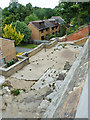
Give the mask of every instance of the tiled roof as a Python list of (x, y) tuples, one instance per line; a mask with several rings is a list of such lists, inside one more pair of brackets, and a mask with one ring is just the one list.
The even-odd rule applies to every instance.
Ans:
[(45, 20), (45, 23), (50, 27), (58, 26), (58, 25), (55, 20), (53, 21), (51, 21)]
[(40, 30), (43, 29), (50, 27), (48, 25), (43, 22), (45, 21), (33, 21), (32, 24)]
[(45, 29), (51, 27), (58, 26), (58, 23), (56, 23), (55, 19), (49, 19), (45, 20), (42, 20), (29, 22), (32, 24), (38, 29), (40, 30)]
[(51, 19), (55, 19), (56, 20), (60, 23), (64, 23), (64, 19), (63, 19), (59, 16), (52, 16)]

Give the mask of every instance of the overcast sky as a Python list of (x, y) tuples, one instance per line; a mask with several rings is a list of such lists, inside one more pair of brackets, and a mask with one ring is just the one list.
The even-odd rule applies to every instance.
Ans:
[[(44, 7), (47, 8), (53, 8), (58, 5), (59, 1), (60, 0), (18, 0), (18, 2), (24, 5), (28, 4), (26, 3), (31, 3), (33, 7), (36, 6), (44, 8)], [(0, 7), (3, 8), (8, 7), (10, 0), (0, 0)]]

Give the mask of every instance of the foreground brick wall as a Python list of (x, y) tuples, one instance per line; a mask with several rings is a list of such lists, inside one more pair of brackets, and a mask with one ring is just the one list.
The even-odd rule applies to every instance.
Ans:
[(5, 39), (1, 38), (3, 39), (0, 39), (1, 43), (2, 41), (2, 46), (1, 44), (2, 48), (1, 52), (2, 50), (2, 58), (5, 58), (6, 63), (14, 58), (16, 58), (16, 52), (14, 44), (14, 41), (9, 40)]
[(67, 36), (67, 41), (74, 41), (82, 38), (88, 36), (89, 31), (90, 27), (86, 27), (78, 31)]

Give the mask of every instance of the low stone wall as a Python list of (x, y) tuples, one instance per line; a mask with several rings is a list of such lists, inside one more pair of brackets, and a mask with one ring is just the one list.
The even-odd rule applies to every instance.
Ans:
[(17, 71), (21, 69), (29, 63), (29, 58), (27, 57), (22, 57), (24, 58), (20, 61), (19, 61), (13, 65), (7, 68), (0, 68), (0, 75), (2, 75), (6, 77), (8, 77), (15, 73)]
[(89, 36), (85, 37), (74, 42), (74, 44), (83, 45), (85, 44), (88, 38), (88, 37)]
[(25, 53), (22, 55), (25, 55), (30, 58), (30, 57), (34, 55), (43, 49), (45, 45), (43, 42), (42, 44), (41, 44), (35, 48), (31, 51)]
[(50, 48), (55, 46), (58, 42), (57, 40), (53, 40), (55, 41), (50, 42), (52, 43), (46, 44), (46, 48), (50, 49)]
[(31, 51), (27, 52), (26, 52), (21, 56), (25, 56), (30, 58), (30, 57), (34, 55), (40, 51), (44, 48), (50, 49), (50, 48), (55, 46), (58, 42), (59, 41), (55, 40), (50, 43), (43, 43), (38, 46)]

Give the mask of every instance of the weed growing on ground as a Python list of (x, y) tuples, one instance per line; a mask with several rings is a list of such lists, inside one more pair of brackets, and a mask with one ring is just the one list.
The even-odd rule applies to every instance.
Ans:
[(44, 85), (44, 83), (41, 84)]
[(49, 87), (51, 87), (51, 84), (49, 84)]
[(50, 102), (53, 100), (50, 98), (47, 100)]
[(56, 73), (56, 71), (53, 72)]
[(15, 89), (11, 91), (11, 95), (12, 94), (16, 96), (20, 94), (20, 93), (19, 89)]
[(50, 77), (50, 74), (47, 75)]

